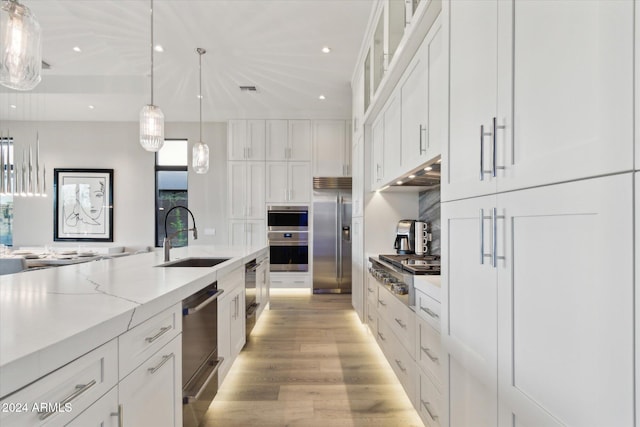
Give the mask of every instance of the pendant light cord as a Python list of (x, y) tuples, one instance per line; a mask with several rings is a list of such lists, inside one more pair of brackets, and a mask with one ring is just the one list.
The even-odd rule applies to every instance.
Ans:
[(200, 113), (199, 117), (200, 121), (200, 142), (202, 142), (202, 97), (203, 99), (202, 92), (202, 55), (206, 53), (206, 50), (203, 48), (196, 48), (196, 51), (199, 55), (199, 105)]
[(154, 31), (153, 6), (153, 0), (150, 0), (151, 7), (150, 11), (151, 27), (151, 43), (150, 47), (151, 59), (151, 105), (154, 105), (154, 62), (154, 40), (153, 35)]

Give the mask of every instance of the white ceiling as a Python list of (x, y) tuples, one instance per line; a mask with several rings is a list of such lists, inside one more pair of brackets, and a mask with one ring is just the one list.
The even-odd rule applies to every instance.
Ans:
[[(217, 121), (232, 118), (350, 118), (351, 100), (350, 82), (374, 0), (154, 0), (154, 42), (164, 47), (164, 53), (154, 53), (154, 103), (164, 111), (166, 121), (199, 121), (197, 46), (208, 51), (203, 57), (203, 121)], [(141, 107), (150, 102), (150, 1), (144, 0), (21, 0), (35, 15), (42, 26), (43, 40), (43, 60), (51, 64), (51, 70), (43, 70), (42, 82), (30, 92), (14, 91), (0, 86), (0, 120), (109, 121), (137, 121)], [(240, 92), (239, 85), (256, 85), (258, 90), (254, 93)], [(321, 53), (322, 46), (331, 46), (332, 53)], [(74, 45), (82, 48), (82, 53), (73, 52)], [(320, 94), (327, 96), (323, 102), (317, 98)]]

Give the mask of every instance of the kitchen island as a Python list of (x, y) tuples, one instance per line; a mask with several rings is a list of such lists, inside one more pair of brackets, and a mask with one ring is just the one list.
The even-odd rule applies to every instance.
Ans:
[[(163, 264), (162, 251), (157, 251), (133, 256), (2, 276), (0, 280), (0, 401), (6, 403), (23, 391), (24, 387), (48, 375), (81, 357), (91, 353), (160, 313), (173, 309), (186, 297), (244, 266), (245, 262), (254, 258), (266, 248), (193, 246), (171, 250), (171, 260), (193, 257), (217, 257), (230, 259), (213, 267), (159, 267)], [(12, 413), (21, 409), (15, 406), (5, 408)], [(179, 332), (181, 318), (177, 317), (175, 330)], [(177, 354), (173, 362), (179, 364), (181, 355)], [(11, 402), (15, 405), (23, 402)]]

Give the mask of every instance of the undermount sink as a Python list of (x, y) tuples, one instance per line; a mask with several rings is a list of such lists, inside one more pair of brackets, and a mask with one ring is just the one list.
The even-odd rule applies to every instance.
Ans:
[(190, 257), (177, 260), (158, 265), (158, 267), (211, 267), (226, 261), (231, 258), (219, 258), (197, 257)]

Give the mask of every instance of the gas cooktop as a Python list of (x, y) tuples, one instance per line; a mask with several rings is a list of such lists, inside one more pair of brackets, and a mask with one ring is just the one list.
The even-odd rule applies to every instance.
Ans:
[(392, 255), (379, 255), (380, 259), (389, 263), (395, 267), (414, 275), (440, 275), (440, 255), (427, 255), (405, 254), (394, 254)]

